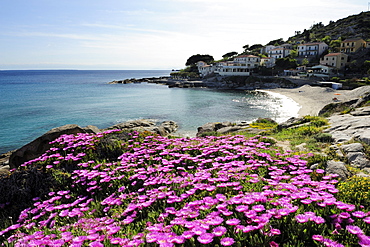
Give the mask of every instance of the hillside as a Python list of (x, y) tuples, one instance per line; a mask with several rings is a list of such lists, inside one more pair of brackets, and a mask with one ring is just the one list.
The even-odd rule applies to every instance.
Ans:
[(343, 40), (347, 38), (357, 37), (361, 37), (366, 40), (370, 39), (370, 11), (366, 12), (361, 12), (360, 14), (349, 16), (345, 18), (334, 21), (330, 21), (329, 25), (325, 25), (320, 22), (305, 30), (296, 32), (296, 35), (289, 38), (288, 41), (290, 43), (294, 43), (299, 42), (303, 40), (307, 42), (312, 41), (320, 40), (328, 36), (329, 36), (331, 40), (335, 40), (339, 39)]

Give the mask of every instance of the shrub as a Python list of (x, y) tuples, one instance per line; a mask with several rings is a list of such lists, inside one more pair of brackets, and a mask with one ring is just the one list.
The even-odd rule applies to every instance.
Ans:
[(334, 139), (333, 139), (331, 134), (327, 133), (318, 133), (320, 134), (316, 134), (314, 137), (315, 140), (319, 142), (322, 142), (329, 143), (333, 142)]
[(345, 181), (340, 183), (338, 186), (339, 191), (338, 195), (338, 199), (352, 204), (361, 205), (365, 207), (365, 208), (369, 208), (370, 206), (370, 178), (368, 177), (353, 176)]

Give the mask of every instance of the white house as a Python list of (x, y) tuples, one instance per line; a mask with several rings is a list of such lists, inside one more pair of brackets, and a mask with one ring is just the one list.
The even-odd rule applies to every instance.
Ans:
[(264, 46), (263, 48), (261, 48), (260, 52), (261, 54), (265, 53), (269, 54), (270, 50), (277, 48), (276, 46), (272, 45), (268, 45)]
[(263, 66), (265, 66), (267, 68), (272, 68), (275, 64), (276, 59), (272, 57), (263, 57), (262, 59), (261, 57), (261, 61), (260, 65)]
[(334, 73), (335, 68), (331, 66), (327, 65), (320, 65), (322, 64), (314, 66), (311, 68), (313, 72), (312, 74), (313, 76), (325, 78), (326, 76), (328, 79), (329, 75), (335, 74)]
[(242, 55), (235, 58), (234, 59), (232, 63), (227, 63), (222, 65), (217, 69), (217, 73), (218, 73), (223, 76), (232, 76), (236, 75), (241, 76), (249, 76), (252, 70), (259, 67), (261, 59), (257, 56), (251, 55)]
[(216, 66), (210, 65), (209, 65), (206, 63), (202, 61), (200, 61), (196, 63), (197, 65), (198, 70), (202, 78), (203, 77), (204, 77), (215, 72), (216, 68)]
[(317, 42), (313, 43), (307, 43), (298, 45), (298, 56), (303, 57), (310, 57), (319, 56), (325, 51), (328, 49), (328, 45), (326, 43), (322, 42)]
[(277, 59), (286, 57), (290, 54), (291, 50), (290, 49), (282, 48), (276, 48), (269, 51), (269, 56), (275, 59)]

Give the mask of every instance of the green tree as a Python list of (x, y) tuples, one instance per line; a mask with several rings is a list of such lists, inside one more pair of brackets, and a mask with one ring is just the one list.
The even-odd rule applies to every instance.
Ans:
[(283, 44), (284, 44), (284, 40), (281, 38), (278, 39), (270, 41), (267, 45), (273, 45), (277, 46)]
[(207, 54), (205, 55), (196, 54), (198, 55), (192, 55), (192, 56), (187, 59), (189, 60), (187, 60), (185, 65), (187, 66), (194, 65), (198, 62), (201, 61), (205, 61), (203, 62), (210, 63), (214, 61), (214, 60), (213, 56)]
[(370, 60), (365, 60), (367, 61), (364, 61), (363, 65), (364, 71), (368, 74), (370, 74), (369, 71), (370, 73)]
[(331, 42), (329, 43), (327, 43), (332, 51), (337, 51), (341, 44), (342, 39), (340, 38), (338, 39), (329, 41)]
[(321, 39), (321, 41), (327, 43), (325, 44), (330, 44), (331, 40), (331, 37), (327, 35), (326, 37), (325, 35), (325, 37)]
[(232, 57), (238, 54), (237, 52), (233, 51), (234, 52), (229, 52), (223, 55), (222, 57), (225, 59), (231, 57)]
[(296, 50), (291, 50), (290, 55), (289, 53), (289, 57), (294, 58), (298, 56), (298, 51)]
[(309, 60), (306, 58), (305, 57), (302, 61), (302, 65), (308, 65), (309, 64)]
[(285, 58), (283, 58), (277, 59), (275, 63), (278, 68), (283, 69), (290, 69), (295, 68), (299, 65), (297, 65), (297, 60), (287, 57)]
[(262, 44), (255, 44), (249, 47), (250, 52), (251, 51), (254, 51), (259, 52), (260, 50), (263, 46)]

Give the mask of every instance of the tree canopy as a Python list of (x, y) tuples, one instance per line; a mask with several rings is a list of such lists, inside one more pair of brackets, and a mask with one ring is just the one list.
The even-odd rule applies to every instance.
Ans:
[(276, 45), (274, 46), (284, 44), (284, 40), (281, 38), (278, 39), (270, 41), (267, 45)]
[(188, 66), (193, 65), (198, 62), (201, 61), (205, 61), (203, 62), (209, 63), (213, 61), (214, 61), (214, 60), (213, 56), (207, 54), (203, 55), (197, 54), (198, 55), (193, 55), (190, 57), (188, 59), (185, 65)]
[(251, 51), (253, 51), (261, 49), (263, 46), (262, 44), (255, 44), (249, 47), (250, 52)]
[(294, 59), (290, 58), (286, 57), (288, 58), (281, 58), (276, 60), (276, 66), (282, 69), (287, 69), (296, 68), (297, 66), (297, 61)]
[(222, 57), (224, 58), (228, 58), (234, 56), (238, 54), (237, 52), (233, 51), (234, 52), (229, 52), (223, 55)]

